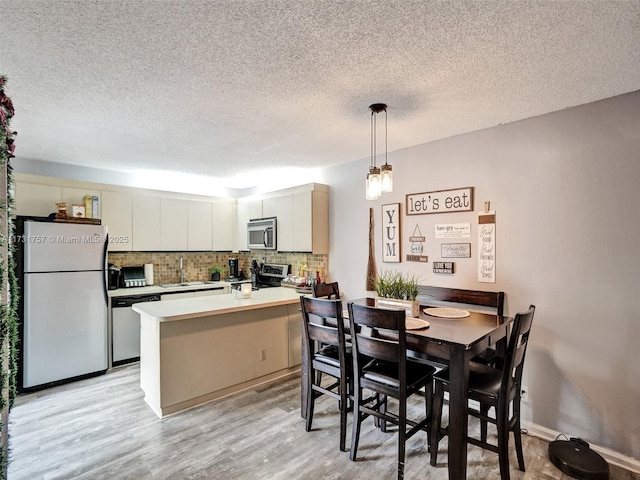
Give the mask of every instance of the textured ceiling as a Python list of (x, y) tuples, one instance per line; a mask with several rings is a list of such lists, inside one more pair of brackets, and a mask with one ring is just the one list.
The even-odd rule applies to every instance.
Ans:
[(635, 0), (468, 1), (140, 0), (0, 0), (0, 72), (10, 77), (6, 90), (17, 110), (11, 127), (18, 131), (16, 161), (27, 159), (126, 171), (161, 170), (217, 177), (228, 187), (245, 188), (269, 181), (268, 171), (295, 182), (309, 176), (309, 169), (366, 158), (369, 154), (369, 103), (388, 103), (389, 151), (570, 107), (640, 89), (640, 2)]

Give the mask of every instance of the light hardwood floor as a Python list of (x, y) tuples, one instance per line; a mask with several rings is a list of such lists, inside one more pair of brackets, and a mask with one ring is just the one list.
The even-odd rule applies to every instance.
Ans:
[[(299, 413), (299, 376), (259, 387), (162, 419), (157, 418), (144, 401), (139, 385), (139, 367), (134, 364), (113, 370), (102, 376), (18, 397), (10, 417), (10, 459), (8, 480), (63, 479), (276, 479), (393, 479), (396, 474), (397, 436), (392, 428), (388, 434), (374, 429), (372, 419), (364, 421), (357, 462), (350, 461), (348, 452), (339, 452), (337, 403), (332, 399), (322, 398), (317, 401), (312, 432), (305, 432), (304, 422)], [(420, 432), (408, 442), (405, 472), (405, 479), (447, 480), (446, 440), (441, 441), (438, 467), (430, 466), (426, 448), (426, 434)], [(570, 480), (548, 460), (546, 442), (537, 438), (524, 436), (526, 473), (519, 472), (513, 450), (511, 457), (511, 478), (515, 480), (553, 479)], [(470, 445), (468, 455), (468, 476), (470, 480), (499, 478), (497, 454)], [(640, 476), (611, 466), (611, 480), (638, 480)], [(413, 408), (423, 409), (423, 398), (417, 398)]]

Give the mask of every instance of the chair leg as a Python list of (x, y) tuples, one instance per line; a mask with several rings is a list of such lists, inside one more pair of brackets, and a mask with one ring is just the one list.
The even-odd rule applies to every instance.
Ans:
[[(379, 410), (382, 414), (386, 414), (387, 410), (387, 399), (386, 395), (381, 395), (380, 397), (382, 401)], [(385, 419), (380, 419), (380, 428), (381, 432), (387, 432), (387, 428), (386, 427), (387, 423)]]
[(430, 452), (432, 443), (431, 444), (432, 434), (431, 427), (433, 420), (432, 410), (433, 400), (433, 394), (432, 385), (430, 384), (425, 387), (425, 413), (428, 420), (427, 427), (427, 440), (428, 452)]
[(346, 445), (345, 447), (346, 439), (347, 417), (348, 404), (347, 403), (348, 399), (346, 389), (347, 389), (346, 380), (341, 376), (340, 383), (340, 400), (339, 404), (340, 416), (340, 451), (346, 451)]
[(444, 395), (444, 385), (439, 381), (435, 381), (435, 390), (433, 395), (432, 408), (431, 435), (431, 442), (430, 447), (431, 449), (430, 462), (432, 466), (436, 466), (437, 460), (438, 449), (440, 438), (440, 433)]
[(514, 436), (516, 452), (518, 461), (519, 469), (523, 472), (525, 472), (525, 466), (523, 453), (521, 433), (521, 429), (518, 421), (516, 427), (514, 431)]
[(359, 407), (360, 406), (362, 391), (359, 387), (354, 390), (353, 416), (352, 435), (351, 439), (350, 460), (355, 461), (359, 441), (360, 429), (362, 418)]
[(501, 480), (510, 480), (508, 449), (509, 433), (507, 416), (509, 412), (496, 411), (497, 420), (498, 442), (498, 449), (500, 470)]
[(405, 401), (400, 400), (399, 410), (398, 427), (398, 480), (404, 479), (405, 450), (406, 444), (406, 398)]
[[(482, 442), (486, 442), (487, 440), (487, 428), (488, 424), (487, 420), (481, 419), (480, 422), (480, 438)], [(480, 404), (480, 413), (485, 416), (488, 416), (489, 411), (491, 407), (485, 404)]]
[(313, 379), (315, 373), (312, 368), (306, 378), (307, 382), (307, 387), (306, 410), (306, 423), (305, 427), (307, 432), (311, 430), (313, 414), (314, 410), (314, 404), (316, 393), (313, 389)]

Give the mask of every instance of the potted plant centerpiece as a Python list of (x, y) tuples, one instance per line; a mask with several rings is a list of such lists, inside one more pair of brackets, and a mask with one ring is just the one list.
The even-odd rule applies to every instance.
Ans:
[(210, 268), (211, 281), (220, 281), (221, 279), (221, 275), (222, 267), (219, 265), (212, 265)]
[(416, 300), (419, 293), (419, 278), (413, 274), (394, 271), (386, 271), (378, 274), (375, 280), (375, 287), (378, 298), (377, 299), (378, 305), (400, 307), (404, 308), (407, 316), (414, 317), (419, 317), (419, 302)]

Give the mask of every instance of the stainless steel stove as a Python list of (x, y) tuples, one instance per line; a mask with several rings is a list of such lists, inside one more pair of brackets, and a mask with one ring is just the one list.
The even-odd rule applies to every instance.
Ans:
[(256, 286), (260, 288), (280, 287), (282, 281), (290, 272), (291, 266), (283, 264), (270, 264), (266, 263), (261, 266), (260, 271), (257, 276)]

